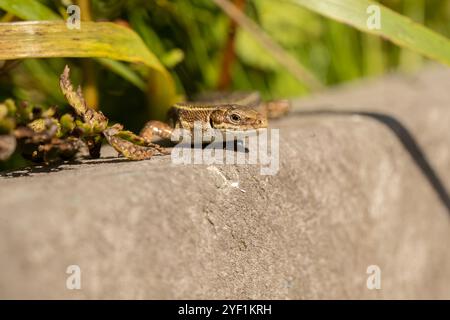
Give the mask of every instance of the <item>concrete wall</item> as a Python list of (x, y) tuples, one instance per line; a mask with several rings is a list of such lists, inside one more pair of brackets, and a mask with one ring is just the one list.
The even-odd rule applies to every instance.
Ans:
[[(450, 211), (447, 191), (450, 187), (450, 71), (439, 67), (431, 67), (416, 76), (396, 76), (335, 89), (296, 103), (297, 112), (282, 120), (273, 122), (271, 127), (280, 129), (280, 170), (275, 176), (262, 176), (257, 166), (174, 165), (168, 156), (140, 162), (131, 162), (114, 157), (114, 152), (105, 148), (105, 158), (50, 168), (31, 168), (2, 174), (0, 180), (0, 298), (232, 298), (236, 299), (373, 298), (450, 298)], [(66, 267), (80, 265), (82, 290), (66, 290)], [(368, 290), (366, 270), (370, 264), (381, 267), (381, 290)], [(350, 115), (342, 110), (361, 112)]]

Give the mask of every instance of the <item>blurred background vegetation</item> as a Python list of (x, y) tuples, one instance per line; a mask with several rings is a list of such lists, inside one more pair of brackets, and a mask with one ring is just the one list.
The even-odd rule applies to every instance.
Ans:
[[(83, 19), (98, 21), (113, 21), (134, 29), (148, 47), (160, 60), (174, 78), (178, 92), (188, 98), (200, 92), (214, 90), (259, 90), (266, 99), (294, 97), (310, 94), (308, 87), (277, 62), (271, 54), (265, 50), (251, 34), (238, 27), (233, 37), (230, 18), (211, 0), (95, 0), (90, 1), (42, 0), (40, 2), (62, 17), (67, 17), (66, 7), (72, 3), (80, 5)], [(326, 86), (330, 86), (366, 77), (376, 77), (394, 70), (413, 72), (426, 63), (426, 59), (410, 50), (401, 48), (376, 36), (363, 33), (351, 27), (321, 16), (292, 3), (274, 0), (233, 0), (235, 4), (243, 8), (244, 12), (289, 53), (308, 69)], [(88, 59), (54, 58), (50, 59), (30, 59), (15, 61), (0, 69), (0, 101), (9, 98), (28, 101), (41, 105), (67, 105), (58, 87), (58, 78), (66, 63), (71, 66), (75, 83), (83, 83), (85, 96), (92, 106), (99, 105), (101, 109), (111, 120), (120, 122), (133, 131), (138, 131), (149, 118), (148, 106), (145, 88), (112, 72), (108, 64)], [(450, 0), (384, 0), (379, 2), (445, 36), (450, 37)], [(12, 14), (0, 10), (0, 22), (9, 22), (21, 20)], [(131, 69), (141, 75), (146, 72), (140, 65), (130, 65)], [(3, 168), (10, 166), (2, 163)]]

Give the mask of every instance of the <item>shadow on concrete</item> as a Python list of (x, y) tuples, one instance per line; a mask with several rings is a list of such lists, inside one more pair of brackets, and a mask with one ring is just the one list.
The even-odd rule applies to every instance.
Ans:
[(58, 172), (64, 170), (72, 170), (69, 168), (64, 167), (60, 166), (64, 163), (54, 163), (56, 164), (46, 165), (35, 165), (27, 167), (20, 169), (15, 169), (10, 171), (0, 172), (0, 177), (5, 178), (14, 178), (30, 176), (34, 174)]
[[(62, 161), (57, 162), (47, 165), (39, 164), (33, 165), (23, 168), (0, 172), (0, 178), (14, 178), (25, 177), (41, 173), (50, 173), (62, 171), (73, 170), (75, 166), (90, 164), (106, 164), (132, 162), (134, 160), (130, 160), (122, 156), (110, 156), (108, 157), (103, 157), (96, 159), (87, 158), (82, 160)], [(241, 141), (234, 141), (232, 145), (228, 144), (225, 142), (209, 143), (210, 147), (214, 146), (216, 148), (222, 147), (225, 150), (248, 153), (248, 149), (244, 147)], [(209, 144), (203, 144), (201, 145), (185, 145), (186, 148), (203, 149)], [(167, 142), (165, 143), (169, 148), (174, 145)], [(179, 146), (183, 148), (183, 145)]]
[(428, 181), (449, 213), (450, 215), (450, 196), (448, 191), (439, 176), (433, 168), (422, 149), (408, 129), (397, 119), (387, 114), (372, 112), (353, 111), (325, 109), (314, 111), (293, 111), (293, 113), (299, 116), (327, 115), (332, 116), (352, 116), (356, 115), (368, 117), (376, 120), (384, 125), (393, 132), (402, 144), (424, 176)]
[(48, 165), (38, 164), (29, 166), (24, 168), (11, 170), (10, 171), (0, 172), (0, 177), (5, 178), (14, 178), (30, 176), (35, 174), (44, 173), (52, 173), (56, 172), (63, 171), (73, 170), (75, 166), (90, 164), (103, 164), (120, 163), (132, 161), (127, 159), (123, 157), (114, 157), (104, 157), (97, 159), (87, 159), (70, 161), (66, 161), (56, 162)]

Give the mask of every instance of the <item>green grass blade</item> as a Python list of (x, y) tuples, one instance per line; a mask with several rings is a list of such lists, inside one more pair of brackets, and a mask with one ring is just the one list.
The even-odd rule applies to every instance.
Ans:
[[(419, 24), (414, 22), (410, 19), (395, 12), (374, 1), (364, 0), (285, 0), (307, 8), (315, 12), (330, 18), (350, 25), (364, 32), (376, 34), (385, 38), (402, 47), (410, 49), (430, 58), (445, 64), (450, 65), (450, 41), (445, 37)], [(367, 26), (367, 20), (370, 16), (366, 11), (370, 5), (375, 5), (379, 6), (381, 15), (381, 28), (370, 30)]]
[(7, 12), (11, 13), (18, 17), (22, 19), (31, 20), (59, 20), (62, 18), (50, 9), (38, 1), (22, 0), (0, 0), (0, 8)]
[(124, 64), (118, 61), (109, 59), (100, 58), (95, 59), (101, 64), (107, 68), (113, 70), (117, 74), (131, 83), (143, 91), (146, 91), (147, 87), (145, 82), (139, 75)]
[(58, 103), (64, 103), (65, 101), (64, 97), (61, 94), (59, 88), (59, 73), (55, 72), (48, 64), (48, 60), (38, 59), (26, 59), (23, 63), (26, 71), (34, 80), (38, 89), (42, 91), (48, 97), (48, 101)]

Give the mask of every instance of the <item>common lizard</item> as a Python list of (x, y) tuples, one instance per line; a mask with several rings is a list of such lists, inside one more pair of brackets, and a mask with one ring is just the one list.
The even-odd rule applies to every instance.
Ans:
[[(168, 110), (168, 122), (152, 120), (146, 123), (139, 136), (126, 134), (133, 139), (135, 143), (121, 139), (120, 134), (123, 127), (117, 124), (105, 130), (104, 134), (109, 143), (119, 152), (131, 160), (141, 160), (150, 158), (154, 155), (170, 154), (169, 150), (153, 142), (154, 138), (170, 140), (175, 129), (184, 129), (193, 134), (195, 123), (200, 123), (202, 130), (215, 129), (225, 133), (230, 130), (245, 131), (266, 128), (268, 124), (268, 119), (280, 117), (289, 111), (290, 107), (288, 100), (282, 100), (267, 102), (263, 102), (258, 92), (234, 92), (229, 94), (219, 93), (211, 93), (198, 97), (195, 102), (177, 103)], [(146, 146), (142, 146), (142, 141), (138, 140), (144, 140)]]
[(235, 92), (227, 94), (217, 93), (210, 93), (206, 95), (198, 97), (195, 102), (178, 103), (171, 107), (168, 113), (168, 122), (154, 121), (150, 121), (145, 125), (140, 134), (144, 138), (151, 142), (155, 136), (164, 139), (170, 139), (174, 129), (184, 129), (192, 132), (194, 129), (194, 123), (199, 123), (203, 129), (215, 129), (225, 132), (231, 130), (245, 131), (263, 128), (267, 127), (269, 118), (276, 118), (285, 114), (289, 109), (289, 104), (287, 100), (282, 100), (267, 102), (263, 102), (258, 92)]

